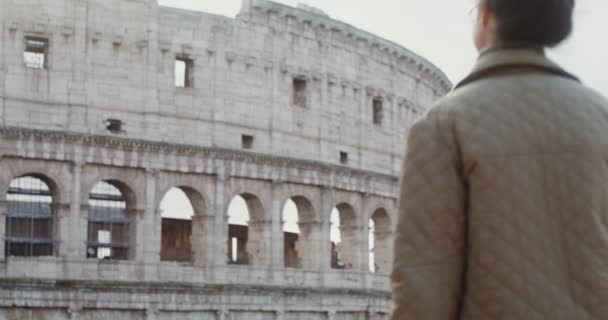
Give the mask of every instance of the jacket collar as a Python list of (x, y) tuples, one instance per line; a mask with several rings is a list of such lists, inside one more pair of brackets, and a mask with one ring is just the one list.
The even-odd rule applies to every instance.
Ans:
[(465, 85), (480, 79), (506, 73), (515, 70), (526, 70), (552, 74), (562, 76), (576, 81), (580, 80), (563, 69), (557, 64), (547, 58), (542, 48), (526, 47), (496, 47), (487, 49), (482, 51), (471, 73), (456, 85), (454, 89), (457, 89)]

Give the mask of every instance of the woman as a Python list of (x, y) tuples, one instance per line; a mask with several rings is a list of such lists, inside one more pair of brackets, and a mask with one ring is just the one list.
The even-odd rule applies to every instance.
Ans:
[(544, 48), (556, 46), (568, 36), (572, 28), (573, 0), (483, 0), (479, 2), (475, 31), (475, 43), (481, 54), (473, 72), (448, 96), (436, 104), (425, 117), (413, 127), (410, 133), (401, 186), (398, 224), (396, 229), (394, 269), (391, 276), (395, 306), (393, 320), (504, 319), (608, 319), (608, 102), (597, 93), (581, 85), (577, 79), (549, 60), (544, 53)]

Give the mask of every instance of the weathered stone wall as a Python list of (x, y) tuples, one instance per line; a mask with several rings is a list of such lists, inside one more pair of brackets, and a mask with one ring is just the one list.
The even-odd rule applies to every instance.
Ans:
[[(158, 6), (154, 0), (0, 0), (0, 200), (0, 237), (5, 235), (6, 194), (11, 180), (28, 174), (44, 178), (51, 190), (55, 216), (54, 257), (5, 257), (3, 244), (0, 248), (0, 319), (385, 319), (390, 309), (388, 277), (398, 172), (407, 131), (415, 119), (451, 86), (445, 76), (431, 64), (402, 47), (308, 9), (297, 9), (262, 0), (245, 1), (237, 19)], [(89, 193), (100, 180), (118, 182), (126, 193), (131, 224), (128, 260), (86, 259)], [(161, 261), (162, 219), (159, 209), (161, 199), (173, 186), (185, 190), (194, 209), (191, 240), (192, 262)], [(227, 264), (228, 205), (236, 195), (243, 195), (252, 210), (248, 238), (251, 266)], [(285, 268), (281, 212), (286, 201), (291, 198), (298, 204), (304, 231), (296, 245), (302, 268)], [(345, 270), (331, 268), (330, 213), (335, 206), (343, 209), (345, 240), (340, 249), (348, 263)], [(49, 44), (47, 68), (33, 69), (24, 66), (24, 37), (46, 38)], [(369, 221), (377, 212), (385, 213), (377, 247), (378, 272), (369, 272)], [(174, 58), (183, 57), (193, 60), (193, 88), (177, 88), (174, 83)], [(307, 81), (306, 107), (293, 106), (293, 78)], [(108, 117), (124, 121), (124, 132), (115, 135), (105, 130)], [(373, 100), (383, 101), (382, 124), (373, 124)], [(252, 148), (242, 149), (242, 134), (255, 137)], [(348, 152), (348, 163), (340, 163), (340, 152)]]
[[(242, 134), (254, 135), (254, 146), (251, 152), (271, 154), (338, 164), (340, 150), (349, 153), (349, 166), (392, 174), (398, 171), (406, 133), (413, 120), (438, 97), (449, 89), (449, 82), (434, 66), (400, 46), (326, 17), (266, 1), (246, 1), (237, 19), (156, 6), (154, 1), (130, 0), (78, 1), (2, 0), (2, 89), (3, 99), (2, 117), (4, 125), (100, 134), (106, 134), (104, 119), (115, 118), (125, 121), (126, 136), (139, 139), (240, 149)], [(25, 69), (23, 58), (24, 36), (47, 36), (50, 44), (48, 70)], [(183, 55), (194, 60), (193, 88), (176, 88), (174, 84), (174, 58)], [(308, 81), (308, 107), (295, 109), (292, 103), (292, 80), (296, 76)], [(372, 101), (375, 97), (384, 101), (383, 124), (375, 125), (372, 121)]]

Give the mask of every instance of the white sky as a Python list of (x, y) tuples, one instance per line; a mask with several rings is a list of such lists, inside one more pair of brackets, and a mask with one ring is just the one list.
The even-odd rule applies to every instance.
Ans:
[[(475, 4), (474, 0), (305, 0), (276, 0), (278, 2), (293, 6), (301, 2), (318, 8), (324, 11), (334, 19), (342, 21), (395, 42), (423, 56), (438, 66), (455, 82), (464, 77), (475, 61), (476, 53), (472, 45), (471, 36), (472, 23), (467, 11)], [(572, 37), (561, 47), (551, 53), (552, 57), (570, 71), (580, 77), (587, 84), (601, 91), (604, 95), (608, 97), (608, 82), (604, 78), (608, 70), (608, 63), (603, 59), (608, 59), (608, 39), (606, 35), (608, 27), (608, 1), (604, 0), (577, 0), (575, 30)], [(241, 0), (159, 0), (159, 4), (224, 15), (234, 17), (240, 9)]]

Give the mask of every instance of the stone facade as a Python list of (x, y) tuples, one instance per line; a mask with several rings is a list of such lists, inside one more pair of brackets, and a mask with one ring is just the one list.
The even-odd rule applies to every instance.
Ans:
[[(0, 0), (0, 117), (0, 191), (2, 195), (0, 233), (9, 242), (10, 194), (31, 192), (9, 187), (18, 177), (34, 177), (47, 184), (53, 217), (51, 256), (14, 256), (6, 245), (0, 246), (0, 319), (385, 319), (391, 307), (388, 278), (398, 173), (408, 128), (432, 102), (450, 90), (451, 83), (430, 63), (398, 45), (332, 19), (309, 7), (294, 8), (263, 0), (245, 0), (237, 19), (158, 6), (155, 0)], [(129, 221), (126, 259), (95, 259), (89, 255), (93, 189), (102, 180), (120, 189)], [(165, 193), (174, 186), (184, 190), (192, 204), (191, 262), (161, 261), (162, 219), (158, 208)], [(238, 194), (246, 200), (251, 215), (247, 243), (249, 265), (227, 264), (228, 204)], [(299, 208), (301, 234), (296, 246), (301, 264), (296, 268), (285, 268), (281, 214), (284, 203), (291, 197)], [(343, 243), (336, 249), (345, 265), (344, 269), (331, 268), (330, 213), (335, 207), (340, 213)], [(368, 220), (375, 221), (375, 273), (369, 272)], [(185, 85), (176, 87), (175, 59), (186, 62)], [(110, 126), (117, 119), (120, 129)]]

